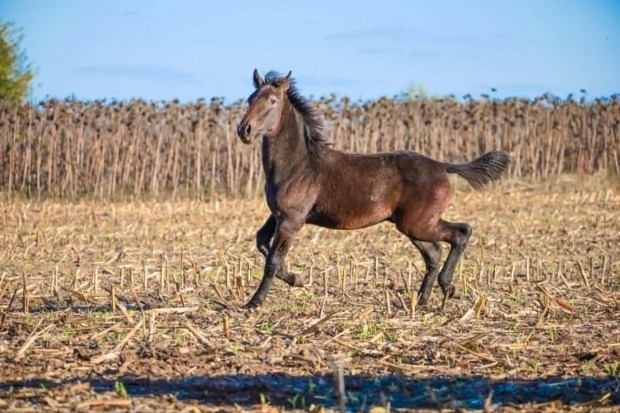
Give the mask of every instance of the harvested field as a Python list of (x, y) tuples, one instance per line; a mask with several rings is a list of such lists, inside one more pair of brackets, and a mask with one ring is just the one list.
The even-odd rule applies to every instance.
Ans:
[(268, 213), (263, 200), (153, 201), (119, 203), (14, 200), (1, 202), (0, 247), (0, 408), (4, 411), (220, 411), (337, 410), (343, 403), (349, 411), (447, 410), (560, 411), (618, 411), (620, 402), (620, 184), (595, 176), (565, 176), (543, 182), (507, 181), (476, 193), (459, 181), (446, 219), (470, 222), (474, 231), (454, 281), (463, 298), (449, 301), (441, 313), (441, 292), (436, 286), (428, 309), (411, 306), (422, 276), (423, 261), (408, 241), (387, 223), (360, 231), (331, 231), (307, 226), (289, 256), (290, 269), (303, 275), (309, 286), (294, 289), (277, 280), (264, 306), (251, 312), (239, 308), (256, 289), (264, 261), (254, 247), (254, 234)]

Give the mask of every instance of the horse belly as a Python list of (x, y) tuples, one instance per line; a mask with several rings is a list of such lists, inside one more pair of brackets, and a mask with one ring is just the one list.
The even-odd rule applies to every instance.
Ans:
[(402, 181), (398, 173), (398, 169), (390, 165), (386, 165), (384, 160), (374, 157), (355, 157), (343, 159), (341, 169), (330, 174), (322, 183), (322, 190), (312, 213), (307, 222), (314, 224), (336, 229), (356, 229), (368, 227), (386, 220), (393, 214), (399, 200), (402, 189)]
[(344, 205), (340, 208), (321, 209), (321, 208), (314, 209), (308, 216), (306, 222), (310, 224), (332, 229), (337, 229), (348, 230), (364, 228), (377, 224), (386, 220), (393, 214), (393, 208), (386, 204), (376, 204), (370, 203), (362, 206), (354, 207)]

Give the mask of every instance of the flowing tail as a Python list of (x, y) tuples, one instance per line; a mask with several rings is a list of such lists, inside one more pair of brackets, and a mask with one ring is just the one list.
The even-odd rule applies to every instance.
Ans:
[(487, 183), (498, 180), (506, 169), (510, 160), (508, 153), (501, 151), (491, 151), (472, 161), (461, 164), (446, 164), (446, 171), (449, 173), (455, 173), (467, 180), (472, 187), (477, 190), (481, 189)]

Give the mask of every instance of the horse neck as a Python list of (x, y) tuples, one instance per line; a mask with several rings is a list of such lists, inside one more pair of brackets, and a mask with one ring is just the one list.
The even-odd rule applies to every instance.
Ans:
[(290, 177), (303, 166), (309, 164), (309, 154), (305, 140), (305, 124), (301, 115), (295, 111), (288, 101), (283, 111), (281, 124), (277, 133), (269, 137), (263, 137), (262, 148), (262, 158), (265, 175), (268, 181), (277, 183)]

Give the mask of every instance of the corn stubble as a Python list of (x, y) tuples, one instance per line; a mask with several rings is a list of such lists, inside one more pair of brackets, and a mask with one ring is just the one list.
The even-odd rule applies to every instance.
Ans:
[[(5, 355), (0, 362), (4, 383), (19, 382), (24, 375), (44, 380), (41, 385), (0, 388), (1, 406), (26, 409), (44, 405), (71, 410), (107, 406), (142, 412), (166, 404), (173, 410), (196, 408), (206, 412), (222, 403), (219, 394), (232, 394), (244, 409), (260, 411), (282, 408), (311, 410), (372, 407), (376, 411), (398, 410), (404, 394), (411, 394), (410, 405), (450, 409), (486, 397), (487, 411), (500, 405), (506, 410), (612, 411), (619, 401), (614, 389), (618, 381), (620, 289), (620, 194), (618, 186), (603, 178), (567, 175), (537, 183), (509, 180), (478, 193), (458, 185), (446, 219), (466, 219), (475, 229), (454, 280), (464, 298), (447, 302), (443, 313), (441, 295), (436, 287), (428, 308), (415, 308), (415, 295), (422, 277), (423, 262), (410, 243), (388, 224), (357, 231), (331, 231), (313, 227), (304, 228), (289, 257), (289, 268), (313, 284), (295, 289), (276, 281), (264, 307), (250, 313), (239, 309), (258, 285), (264, 260), (254, 247), (254, 234), (267, 212), (262, 201), (241, 199), (114, 202), (45, 200), (36, 202), (15, 200), (0, 202), (0, 351)], [(159, 387), (156, 395), (141, 379), (145, 376)], [(189, 398), (169, 399), (170, 393), (187, 394)], [(532, 398), (532, 394), (549, 394), (548, 399)]]

